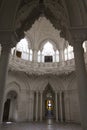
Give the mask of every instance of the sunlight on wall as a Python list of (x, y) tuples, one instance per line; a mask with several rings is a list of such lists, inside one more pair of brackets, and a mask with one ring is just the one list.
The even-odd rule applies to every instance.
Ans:
[(84, 43), (83, 41), (83, 47), (85, 53), (86, 51), (86, 47), (87, 41), (85, 41)]
[(44, 56), (47, 55), (47, 56), (54, 55), (54, 51), (53, 46), (49, 41), (44, 45), (44, 47), (42, 52)]
[(74, 58), (73, 47), (69, 45), (67, 46), (69, 47), (65, 48), (64, 53), (65, 57), (65, 61), (68, 60), (73, 59)]
[(25, 38), (21, 40), (20, 41), (17, 45), (17, 47), (16, 47), (18, 51), (27, 52), (29, 52), (28, 45), (28, 43), (26, 39)]

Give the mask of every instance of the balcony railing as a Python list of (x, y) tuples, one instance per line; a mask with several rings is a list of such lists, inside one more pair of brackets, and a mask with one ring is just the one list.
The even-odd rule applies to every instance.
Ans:
[(52, 74), (57, 75), (65, 73), (69, 73), (75, 70), (75, 66), (74, 59), (69, 60), (61, 62), (54, 62), (48, 63), (44, 63), (40, 62), (42, 63), (30, 61), (19, 58), (15, 56), (10, 55), (9, 64), (9, 68), (10, 70), (21, 71), (25, 72), (29, 74), (36, 74), (40, 75), (47, 74)]

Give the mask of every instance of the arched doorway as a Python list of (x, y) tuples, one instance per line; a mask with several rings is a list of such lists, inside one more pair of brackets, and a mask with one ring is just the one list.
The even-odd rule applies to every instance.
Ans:
[(10, 104), (11, 100), (9, 99), (7, 99), (4, 105), (4, 109), (3, 118), (3, 122), (7, 122), (9, 120), (9, 116)]
[(11, 91), (7, 94), (7, 98), (4, 104), (3, 118), (3, 122), (14, 121), (16, 120), (17, 116), (17, 93), (15, 91)]
[(43, 104), (43, 109), (44, 115), (44, 119), (55, 118), (55, 97), (54, 92), (52, 88), (49, 83), (48, 84), (43, 93), (43, 101), (44, 99)]

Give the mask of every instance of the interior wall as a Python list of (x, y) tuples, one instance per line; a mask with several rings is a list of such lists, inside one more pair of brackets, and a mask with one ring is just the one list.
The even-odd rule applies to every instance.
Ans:
[[(43, 93), (45, 89), (47, 84), (49, 83), (51, 86), (54, 92), (56, 92), (57, 90), (58, 94), (61, 90), (63, 93), (63, 117), (64, 121), (69, 122), (75, 122), (79, 123), (80, 121), (80, 117), (79, 100), (78, 91), (75, 74), (66, 75), (58, 76), (48, 75), (50, 76), (36, 76), (32, 75), (30, 76), (25, 74), (21, 72), (15, 72), (13, 71), (8, 73), (7, 83), (5, 91), (5, 99), (3, 100), (6, 100), (6, 95), (9, 91), (13, 90), (17, 92), (18, 96), (17, 109), (17, 117), (16, 121), (34, 121), (35, 119), (36, 110), (35, 112), (36, 95), (35, 94), (37, 90), (39, 93), (39, 100), (40, 98), (40, 94), (41, 90)], [(40, 120), (40, 113), (39, 111), (39, 117), (38, 117)], [(39, 108), (40, 106), (40, 99), (39, 101)], [(40, 112), (40, 107), (39, 110)], [(59, 102), (59, 99), (58, 100)]]

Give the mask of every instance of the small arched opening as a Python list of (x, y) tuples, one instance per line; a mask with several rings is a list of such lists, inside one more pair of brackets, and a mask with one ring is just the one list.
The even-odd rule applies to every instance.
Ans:
[(54, 91), (50, 85), (49, 82), (45, 89), (43, 93), (43, 112), (44, 114), (43, 117), (44, 115), (43, 119), (50, 119), (55, 117), (55, 96)]
[(15, 91), (11, 91), (9, 92), (8, 92), (6, 100), (4, 104), (3, 118), (3, 122), (14, 121), (18, 120), (17, 119), (17, 93)]
[(55, 43), (52, 41), (47, 40), (49, 41), (44, 41), (39, 51), (38, 52), (38, 62), (59, 62), (59, 52), (57, 48)]

